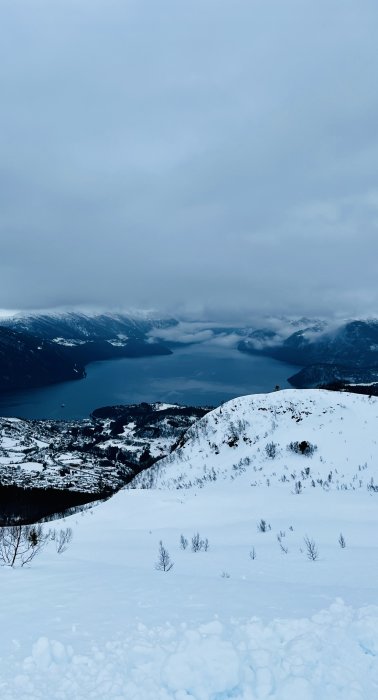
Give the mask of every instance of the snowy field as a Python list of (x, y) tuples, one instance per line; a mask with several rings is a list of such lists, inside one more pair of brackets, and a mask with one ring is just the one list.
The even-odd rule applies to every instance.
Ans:
[[(364, 486), (344, 489), (335, 482), (311, 488), (309, 479), (298, 494), (293, 487), (297, 479), (249, 485), (254, 465), (226, 480), (227, 452), (217, 448), (212, 464), (221, 477), (186, 489), (124, 490), (107, 502), (57, 523), (53, 527), (73, 527), (73, 540), (66, 552), (58, 555), (52, 541), (28, 568), (1, 568), (0, 700), (205, 700), (375, 700), (378, 696), (378, 548), (377, 533), (378, 493)], [(288, 460), (296, 459), (298, 475), (303, 463), (315, 473), (336, 460), (340, 445), (353, 438), (350, 450), (354, 465), (343, 471), (342, 483), (354, 474), (356, 446), (351, 426), (360, 412), (365, 430), (362, 451), (375, 440), (377, 405), (366, 398), (342, 396), (342, 414), (347, 429), (341, 436), (336, 419), (338, 395), (330, 395), (332, 429), (339, 437), (330, 443), (320, 440), (326, 429), (319, 429), (318, 449), (311, 457), (286, 452), (284, 442), (310, 437), (303, 421), (290, 420), (290, 428), (272, 426), (279, 449), (273, 461), (278, 475)], [(166, 572), (156, 569), (160, 539), (168, 551), (174, 567)], [(207, 551), (191, 552), (191, 539), (197, 532), (210, 543)], [(304, 537), (314, 541), (318, 555), (314, 561), (308, 558)], [(275, 402), (306, 393), (282, 392), (263, 399)], [(202, 455), (201, 429), (195, 443), (182, 447)], [(327, 425), (322, 391), (316, 409)], [(161, 470), (182, 468), (186, 457), (182, 454), (178, 466), (171, 462)], [(261, 463), (273, 472), (272, 460), (261, 452)], [(238, 446), (227, 448), (239, 462)], [(181, 534), (189, 541), (186, 550), (180, 547)], [(192, 468), (200, 475), (204, 470), (198, 464)], [(266, 522), (265, 532), (260, 531), (261, 518)], [(241, 451), (247, 445), (239, 436)], [(339, 546), (341, 532), (346, 546)], [(370, 464), (362, 471), (372, 473)], [(309, 402), (316, 392), (308, 392)]]

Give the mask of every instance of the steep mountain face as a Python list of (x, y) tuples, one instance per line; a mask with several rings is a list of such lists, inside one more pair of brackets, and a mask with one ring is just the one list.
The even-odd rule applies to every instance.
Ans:
[(245, 488), (259, 486), (279, 486), (298, 494), (307, 488), (350, 490), (369, 488), (373, 492), (378, 490), (377, 480), (378, 446), (376, 438), (376, 427), (378, 416), (378, 398), (359, 395), (318, 390), (286, 390), (273, 393), (241, 397), (229, 402), (209, 413), (188, 430), (181, 445), (171, 455), (137, 476), (130, 485), (136, 487), (175, 488), (202, 488), (218, 481), (240, 479)]
[[(260, 354), (303, 367), (305, 371), (293, 376), (290, 381), (295, 387), (308, 388), (341, 380), (348, 382), (348, 375), (353, 376), (353, 370), (359, 370), (359, 376), (362, 382), (373, 382), (378, 372), (378, 321), (372, 320), (347, 322), (334, 331), (327, 330), (324, 324), (318, 323), (299, 329), (285, 338), (280, 337), (275, 333), (268, 331), (254, 331), (244, 340), (239, 343), (239, 350), (253, 354)], [(317, 376), (319, 381), (315, 383)]]
[(95, 411), (91, 418), (81, 421), (22, 420), (14, 418), (0, 418), (0, 524), (13, 515), (30, 517), (31, 512), (38, 517), (75, 505), (81, 501), (90, 501), (113, 493), (126, 483), (141, 470), (170, 453), (186, 431), (196, 420), (206, 414), (209, 409), (172, 406), (165, 404), (143, 404), (132, 406), (106, 407)]
[(81, 313), (69, 312), (71, 313), (59, 313), (28, 315), (22, 314), (7, 318), (1, 319), (0, 324), (19, 331), (28, 332), (43, 338), (58, 341), (63, 340), (77, 342), (87, 342), (88, 340), (125, 341), (129, 339), (142, 340), (152, 328), (163, 328), (175, 323), (173, 319), (159, 319), (144, 317), (134, 317), (124, 314), (99, 314), (89, 315)]
[(170, 354), (171, 350), (159, 341), (151, 341), (148, 334), (152, 327), (159, 327), (173, 322), (161, 320), (134, 319), (127, 316), (104, 314), (91, 317), (83, 314), (70, 313), (32, 316), (16, 316), (9, 319), (3, 318), (0, 322), (0, 357), (2, 364), (0, 371), (0, 391), (29, 388), (85, 376), (84, 366), (93, 361), (107, 360), (122, 357), (137, 357)]
[(321, 363), (344, 365), (348, 367), (378, 367), (378, 321), (373, 320), (369, 321), (354, 321), (344, 324), (335, 331), (327, 331), (323, 324), (310, 325), (295, 332), (283, 339), (271, 332), (256, 331), (250, 334), (248, 338), (239, 344), (239, 349), (248, 352), (261, 354), (293, 364), (304, 366)]
[(0, 391), (11, 391), (17, 389), (35, 387), (61, 381), (80, 379), (86, 374), (82, 365), (73, 358), (68, 356), (65, 349), (49, 341), (35, 337), (29, 334), (17, 332), (3, 327), (0, 330)]
[(316, 388), (320, 386), (324, 387), (336, 383), (341, 383), (344, 387), (351, 386), (362, 385), (364, 386), (373, 385), (378, 382), (378, 368), (354, 368), (328, 364), (319, 364), (307, 366), (294, 375), (288, 378), (289, 383), (296, 388)]

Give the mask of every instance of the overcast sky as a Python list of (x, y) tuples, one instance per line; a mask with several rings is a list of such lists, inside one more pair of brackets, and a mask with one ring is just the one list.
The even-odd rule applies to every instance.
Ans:
[(118, 308), (147, 307), (209, 315), (215, 310), (302, 313), (370, 313), (378, 311), (378, 0), (79, 0), (0, 0), (0, 309), (26, 309), (73, 305)]

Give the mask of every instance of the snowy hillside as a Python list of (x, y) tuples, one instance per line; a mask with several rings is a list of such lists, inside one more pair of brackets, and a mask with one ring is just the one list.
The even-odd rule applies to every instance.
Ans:
[(165, 488), (180, 488), (201, 487), (217, 480), (241, 479), (244, 486), (263, 486), (278, 485), (297, 493), (309, 488), (349, 490), (378, 488), (378, 438), (377, 434), (378, 398), (352, 394), (314, 390), (286, 390), (267, 394), (239, 397), (210, 412), (187, 431), (180, 449), (135, 479), (132, 485)]
[[(374, 483), (377, 452), (375, 439), (378, 411), (378, 399), (354, 395), (292, 390), (272, 394), (237, 398), (203, 417), (187, 431), (181, 448), (134, 480), (133, 488), (124, 490), (92, 509), (43, 526), (47, 535), (48, 528), (72, 528), (73, 539), (64, 554), (57, 554), (57, 540), (52, 538), (28, 568), (0, 568), (2, 579), (0, 657), (1, 700), (302, 700), (375, 700), (378, 696), (378, 507)], [(160, 541), (169, 559), (162, 561)], [(298, 442), (299, 452), (287, 447)], [(137, 488), (153, 484), (159, 488)]]

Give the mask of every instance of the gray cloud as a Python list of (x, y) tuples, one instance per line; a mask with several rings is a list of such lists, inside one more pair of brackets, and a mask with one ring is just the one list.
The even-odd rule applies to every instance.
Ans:
[(266, 312), (371, 313), (377, 307), (376, 261), (378, 254), (378, 187), (376, 181), (378, 114), (376, 30), (378, 15), (377, 0), (236, 0), (161, 0), (111, 0), (1, 1), (0, 115), (0, 308), (27, 308), (72, 305), (155, 307), (205, 316), (223, 308), (230, 314), (252, 309)]

